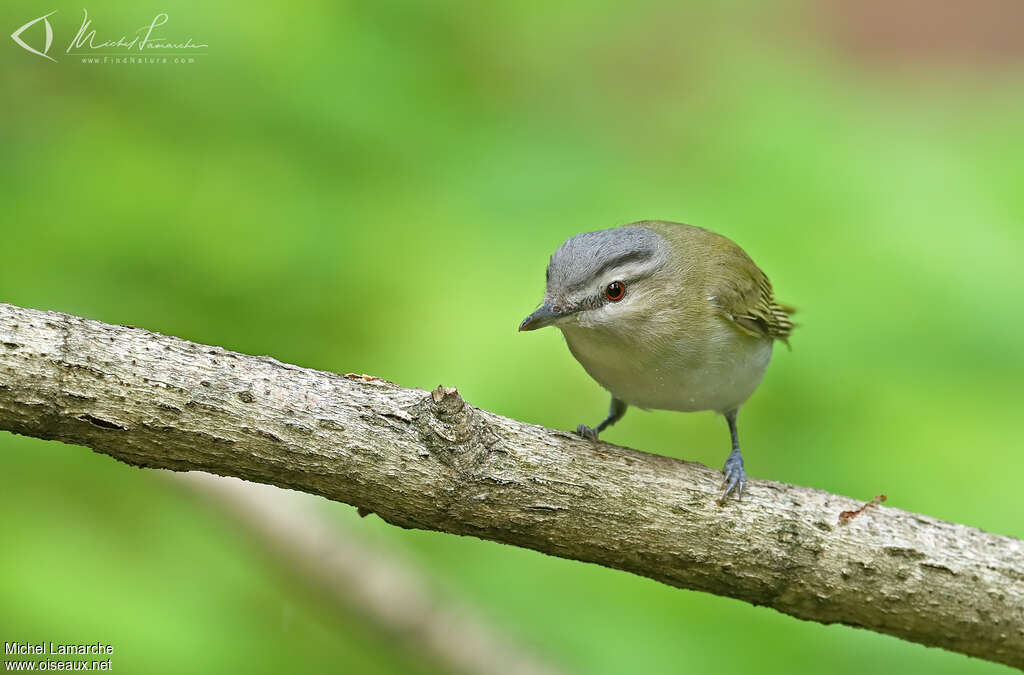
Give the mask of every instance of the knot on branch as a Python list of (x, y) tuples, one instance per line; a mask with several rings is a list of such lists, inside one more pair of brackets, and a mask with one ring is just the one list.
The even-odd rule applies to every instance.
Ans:
[(436, 411), (439, 416), (444, 415), (451, 415), (459, 412), (464, 408), (465, 402), (455, 387), (445, 387), (441, 385), (431, 391), (431, 398), (436, 406)]
[(415, 416), (421, 420), (421, 439), (428, 453), (453, 471), (455, 481), (460, 484), (469, 476), (474, 475), (477, 465), (487, 456), (488, 448), (481, 441), (480, 427), (482, 423), (472, 406), (468, 405), (455, 387), (437, 386), (421, 403)]
[(472, 418), (471, 409), (465, 402), (455, 387), (445, 387), (440, 385), (431, 392), (429, 400), (432, 416), (439, 424), (427, 424), (432, 431), (450, 444), (463, 444), (472, 439)]

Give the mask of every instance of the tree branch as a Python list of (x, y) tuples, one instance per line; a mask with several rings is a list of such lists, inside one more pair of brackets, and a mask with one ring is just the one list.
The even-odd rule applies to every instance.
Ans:
[(589, 443), (569, 434), (519, 422), (467, 405), (454, 389), (409, 390), (373, 377), (321, 372), (131, 328), (0, 304), (0, 430), (87, 446), (133, 465), (176, 470), (200, 470), (299, 490), (357, 506), (399, 526), (469, 535), (640, 574), (671, 585), (737, 598), (808, 620), (851, 625), (1024, 668), (1024, 542), (878, 504), (839, 525), (840, 512), (857, 510), (863, 503), (822, 491), (751, 479), (743, 501), (720, 507), (715, 500), (722, 473), (700, 465), (601, 443)]
[(434, 588), (437, 584), (410, 562), (401, 560), (394, 551), (380, 550), (319, 509), (312, 496), (199, 472), (173, 474), (182, 484), (217, 501), (268, 550), (296, 571), (318, 594), (361, 613), (380, 630), (389, 633), (423, 654), (441, 672), (469, 675), (558, 675), (563, 671), (539, 658), (527, 645), (502, 632), (474, 607)]

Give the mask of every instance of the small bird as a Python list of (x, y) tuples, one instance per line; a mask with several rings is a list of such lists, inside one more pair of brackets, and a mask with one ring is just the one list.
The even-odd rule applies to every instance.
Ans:
[(709, 410), (725, 415), (733, 447), (725, 463), (722, 502), (733, 492), (740, 499), (747, 479), (737, 433), (737, 412), (758, 387), (768, 365), (775, 340), (787, 341), (794, 326), (789, 317), (795, 310), (775, 301), (769, 279), (739, 246), (726, 237), (696, 226), (662, 221), (642, 221), (615, 228), (579, 234), (567, 239), (552, 255), (546, 271), (546, 292), (542, 305), (519, 324), (522, 332), (553, 325), (561, 330), (571, 352), (591, 377), (612, 395), (607, 417), (593, 428), (580, 424), (576, 433), (595, 442), (601, 432), (621, 419), (629, 406), (687, 412)]

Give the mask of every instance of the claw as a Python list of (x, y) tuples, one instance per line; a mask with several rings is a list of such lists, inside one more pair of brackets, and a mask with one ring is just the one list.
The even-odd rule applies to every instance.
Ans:
[(732, 475), (726, 478), (722, 484), (724, 488), (718, 499), (719, 504), (724, 504), (729, 494), (735, 491), (737, 501), (742, 501), (742, 497), (745, 484), (745, 478)]
[(724, 471), (723, 490), (718, 500), (720, 504), (724, 504), (727, 498), (731, 493), (735, 492), (737, 500), (741, 502), (743, 491), (745, 486), (746, 476), (742, 457), (738, 451), (735, 451), (729, 455), (723, 470)]
[(589, 440), (594, 441), (598, 441), (598, 432), (594, 429), (583, 424), (579, 424), (576, 433), (583, 438)]

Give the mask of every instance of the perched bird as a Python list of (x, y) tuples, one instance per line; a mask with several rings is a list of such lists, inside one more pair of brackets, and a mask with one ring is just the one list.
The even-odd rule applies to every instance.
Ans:
[(722, 235), (690, 225), (659, 221), (643, 221), (611, 229), (578, 234), (565, 241), (550, 258), (544, 303), (520, 324), (520, 332), (554, 325), (561, 330), (573, 355), (612, 398), (608, 416), (594, 428), (580, 424), (576, 433), (591, 440), (622, 418), (629, 406), (690, 412), (709, 410), (725, 415), (733, 447), (725, 463), (722, 501), (732, 492), (741, 498), (746, 478), (737, 432), (737, 411), (759, 386), (770, 359), (775, 339), (786, 342), (793, 328), (789, 316), (794, 310), (775, 301), (769, 279), (738, 245)]

